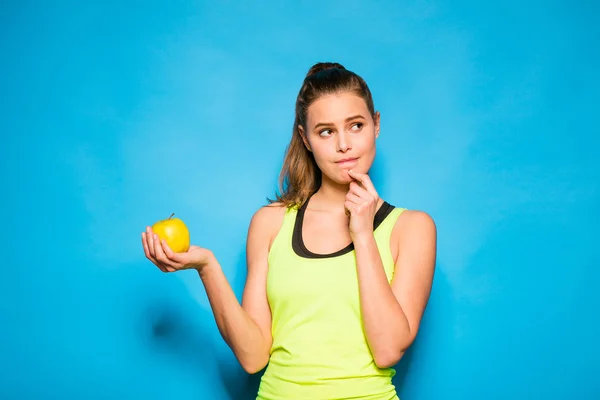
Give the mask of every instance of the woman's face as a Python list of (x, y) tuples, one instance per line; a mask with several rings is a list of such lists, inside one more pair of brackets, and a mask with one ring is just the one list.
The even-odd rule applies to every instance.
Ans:
[(361, 173), (367, 173), (372, 165), (376, 151), (375, 141), (379, 134), (379, 113), (372, 117), (364, 100), (352, 92), (345, 92), (338, 94), (324, 95), (310, 105), (307, 111), (306, 132), (301, 126), (299, 129), (306, 146), (313, 154), (317, 164), (324, 176), (337, 183), (346, 184), (352, 181), (347, 171), (351, 169)]

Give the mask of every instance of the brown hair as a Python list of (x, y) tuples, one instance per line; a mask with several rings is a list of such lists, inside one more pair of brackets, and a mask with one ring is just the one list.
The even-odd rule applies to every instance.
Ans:
[(320, 62), (310, 68), (304, 80), (296, 100), (295, 111), (295, 117), (291, 140), (286, 150), (285, 156), (279, 179), (279, 189), (281, 193), (276, 195), (276, 200), (268, 200), (272, 203), (278, 201), (282, 203), (287, 207), (302, 206), (310, 196), (318, 190), (321, 184), (322, 174), (317, 165), (313, 155), (306, 147), (299, 132), (298, 126), (301, 125), (307, 132), (306, 121), (308, 107), (322, 95), (349, 91), (363, 98), (372, 116), (376, 115), (371, 93), (365, 81), (359, 76), (353, 72), (345, 69), (340, 63)]

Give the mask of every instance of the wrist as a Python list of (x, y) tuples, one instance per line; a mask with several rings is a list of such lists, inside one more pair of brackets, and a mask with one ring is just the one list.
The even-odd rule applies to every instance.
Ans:
[(353, 234), (352, 236), (352, 240), (355, 246), (363, 246), (368, 245), (374, 242), (375, 241), (374, 232), (370, 231), (372, 232), (366, 232)]
[(203, 279), (206, 275), (211, 273), (220, 268), (220, 266), (216, 258), (212, 252), (210, 252), (207, 258), (206, 262), (196, 266), (194, 268)]

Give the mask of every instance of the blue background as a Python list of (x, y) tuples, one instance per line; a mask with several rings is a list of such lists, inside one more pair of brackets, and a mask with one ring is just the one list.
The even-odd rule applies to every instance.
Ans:
[(599, 6), (593, 1), (396, 2), (310, 1), (287, 3), (108, 1), (35, 3), (3, 1), (0, 11), (0, 116), (3, 225), (0, 289), (0, 396), (4, 399), (249, 399), (254, 397), (260, 376), (246, 376), (219, 335), (201, 283), (194, 272), (163, 274), (144, 258), (139, 235), (145, 226), (176, 212), (191, 228), (193, 242), (214, 250), (239, 297), (245, 280), (244, 249), (247, 226), (254, 211), (273, 195), (284, 150), (291, 135), (295, 97), (308, 67), (319, 61), (337, 61), (364, 76), (373, 91), (376, 107), (382, 114), (382, 130), (373, 178), (382, 197), (396, 205), (428, 211), (437, 222), (439, 237), (438, 262), (431, 300), (417, 341), (399, 365), (396, 382), (403, 400), (448, 399), (600, 399), (600, 353), (598, 233), (600, 197)]

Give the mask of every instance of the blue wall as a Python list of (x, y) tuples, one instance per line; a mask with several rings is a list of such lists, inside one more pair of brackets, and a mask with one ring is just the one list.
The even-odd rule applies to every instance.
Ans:
[(2, 275), (0, 279), (0, 397), (4, 399), (230, 399), (254, 398), (259, 376), (247, 377), (219, 336), (201, 283), (194, 272), (163, 274), (144, 258), (139, 237), (143, 227), (174, 212), (188, 223), (194, 243), (213, 249), (239, 296), (244, 283), (244, 250), (246, 230), (252, 214), (274, 191), (284, 148), (290, 137), (295, 96), (306, 71), (316, 61), (334, 60), (363, 75), (370, 85), (383, 121), (374, 179), (382, 196), (395, 205), (425, 210), (435, 218), (439, 231), (439, 256), (432, 297), (417, 341), (398, 367), (397, 383), (403, 400), (448, 399), (600, 399), (600, 325), (598, 321), (600, 270), (597, 250), (600, 196), (599, 42), (598, 6), (590, 1), (568, 2), (303, 2), (299, 5), (198, 2), (73, 2), (36, 3), (23, 1), (0, 5), (0, 162), (4, 227), (0, 232)]

